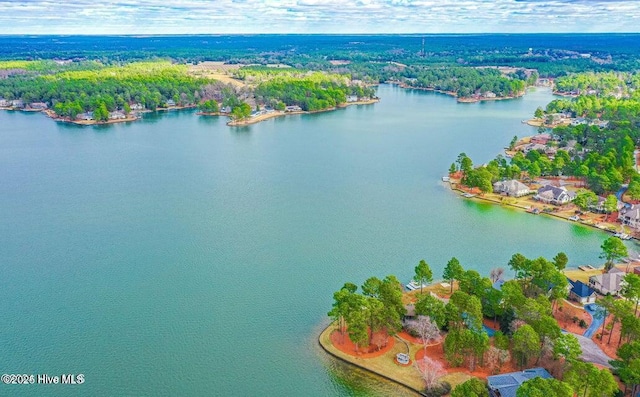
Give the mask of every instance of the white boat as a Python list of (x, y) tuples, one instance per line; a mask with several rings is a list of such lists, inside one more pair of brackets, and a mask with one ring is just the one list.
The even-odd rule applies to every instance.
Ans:
[(580, 219), (578, 215), (574, 215), (568, 218), (568, 219), (572, 221), (579, 221)]
[(619, 238), (623, 240), (629, 240), (633, 237), (625, 233), (619, 232), (617, 233), (615, 233), (614, 236), (615, 237)]
[(450, 182), (450, 177), (446, 176), (443, 176), (442, 179), (443, 182)]

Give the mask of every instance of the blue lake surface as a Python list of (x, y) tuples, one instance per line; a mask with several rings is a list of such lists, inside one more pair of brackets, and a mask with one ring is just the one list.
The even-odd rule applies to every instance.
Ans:
[(204, 118), (187, 111), (147, 115), (141, 122), (100, 127), (83, 127), (57, 123), (39, 114), (0, 112), (0, 319), (0, 368), (6, 373), (84, 373), (86, 382), (77, 386), (2, 386), (0, 395), (136, 395), (306, 396), (401, 395), (404, 390), (327, 358), (317, 346), (316, 337), (327, 322), (333, 292), (349, 281), (360, 284), (368, 277), (394, 274), (409, 282), (416, 264), (424, 257), (438, 277), (449, 258), (456, 256), (465, 267), (487, 274), (492, 267), (505, 266), (513, 253), (552, 258), (559, 250), (568, 253), (570, 266), (597, 264), (603, 233), (574, 224), (462, 199), (447, 189), (440, 179), (461, 151), (480, 164), (494, 158), (513, 137), (534, 134), (536, 130), (520, 122), (553, 98), (548, 90), (534, 90), (522, 99), (461, 105), (449, 96), (382, 85), (377, 92), (383, 101), (372, 106), (355, 106), (329, 113), (284, 117), (241, 128), (227, 127), (223, 118)]

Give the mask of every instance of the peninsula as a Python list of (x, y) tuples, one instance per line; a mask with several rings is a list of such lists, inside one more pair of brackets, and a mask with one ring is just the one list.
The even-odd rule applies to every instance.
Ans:
[[(333, 307), (329, 314), (333, 321), (319, 336), (319, 343), (326, 352), (338, 359), (372, 372), (426, 396), (467, 397), (471, 391), (478, 396), (496, 395), (506, 386), (501, 380), (515, 373), (533, 373), (511, 387), (528, 390), (549, 387), (563, 391), (553, 396), (573, 396), (575, 390), (597, 390), (605, 395), (614, 395), (621, 383), (635, 389), (635, 378), (620, 369), (627, 365), (627, 350), (636, 349), (640, 333), (629, 329), (631, 323), (640, 326), (640, 319), (627, 299), (637, 300), (640, 295), (640, 277), (634, 269), (639, 265), (615, 267), (611, 265), (616, 258), (606, 243), (602, 246), (609, 270), (595, 269), (585, 271), (566, 269), (568, 258), (561, 252), (550, 261), (544, 258), (530, 259), (515, 253), (507, 265), (516, 277), (508, 281), (503, 267), (492, 269), (489, 279), (472, 270), (465, 270), (455, 257), (448, 262), (443, 273), (444, 282), (434, 284), (430, 266), (423, 259), (415, 268), (415, 279), (404, 287), (392, 274), (381, 280), (375, 277), (368, 278), (361, 287), (348, 283), (335, 293)], [(620, 282), (634, 287), (620, 290), (621, 298), (615, 298), (597, 280), (614, 273)], [(614, 335), (626, 335), (625, 344), (610, 344)], [(622, 326), (618, 321), (624, 317), (629, 324)], [(586, 281), (596, 289), (585, 286)]]

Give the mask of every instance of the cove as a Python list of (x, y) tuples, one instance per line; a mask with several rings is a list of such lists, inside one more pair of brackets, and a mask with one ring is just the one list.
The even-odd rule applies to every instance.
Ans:
[(505, 266), (513, 253), (552, 258), (559, 250), (568, 253), (570, 266), (601, 263), (597, 256), (606, 234), (577, 225), (459, 198), (440, 179), (461, 151), (478, 161), (490, 161), (514, 135), (535, 134), (535, 129), (520, 123), (553, 98), (548, 90), (535, 90), (516, 100), (461, 104), (446, 95), (381, 85), (377, 93), (382, 102), (324, 113), (277, 118), (245, 127), (229, 128), (224, 118), (202, 118), (188, 111), (146, 115), (139, 123), (85, 127), (57, 123), (39, 114), (0, 112), (0, 289), (2, 324), (0, 365), (6, 373), (84, 374), (84, 384), (52, 388), (4, 386), (10, 395), (238, 395), (384, 395), (404, 393), (401, 389), (329, 359), (317, 348), (316, 337), (326, 322), (333, 295), (347, 280), (360, 285), (367, 277), (394, 274), (405, 283), (411, 278), (414, 266), (424, 257), (438, 277), (452, 255), (465, 266), (486, 275), (492, 267)]

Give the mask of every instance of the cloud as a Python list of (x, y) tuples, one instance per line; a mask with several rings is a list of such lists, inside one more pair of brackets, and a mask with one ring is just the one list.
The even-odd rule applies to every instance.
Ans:
[(0, 21), (4, 34), (151, 34), (228, 33), (395, 33), (542, 32), (579, 32), (583, 31), (628, 32), (638, 31), (638, 20), (640, 16), (640, 2), (624, 0), (371, 0), (178, 0), (171, 1), (162, 0), (68, 0), (63, 2), (39, 0), (12, 1), (0, 0)]

